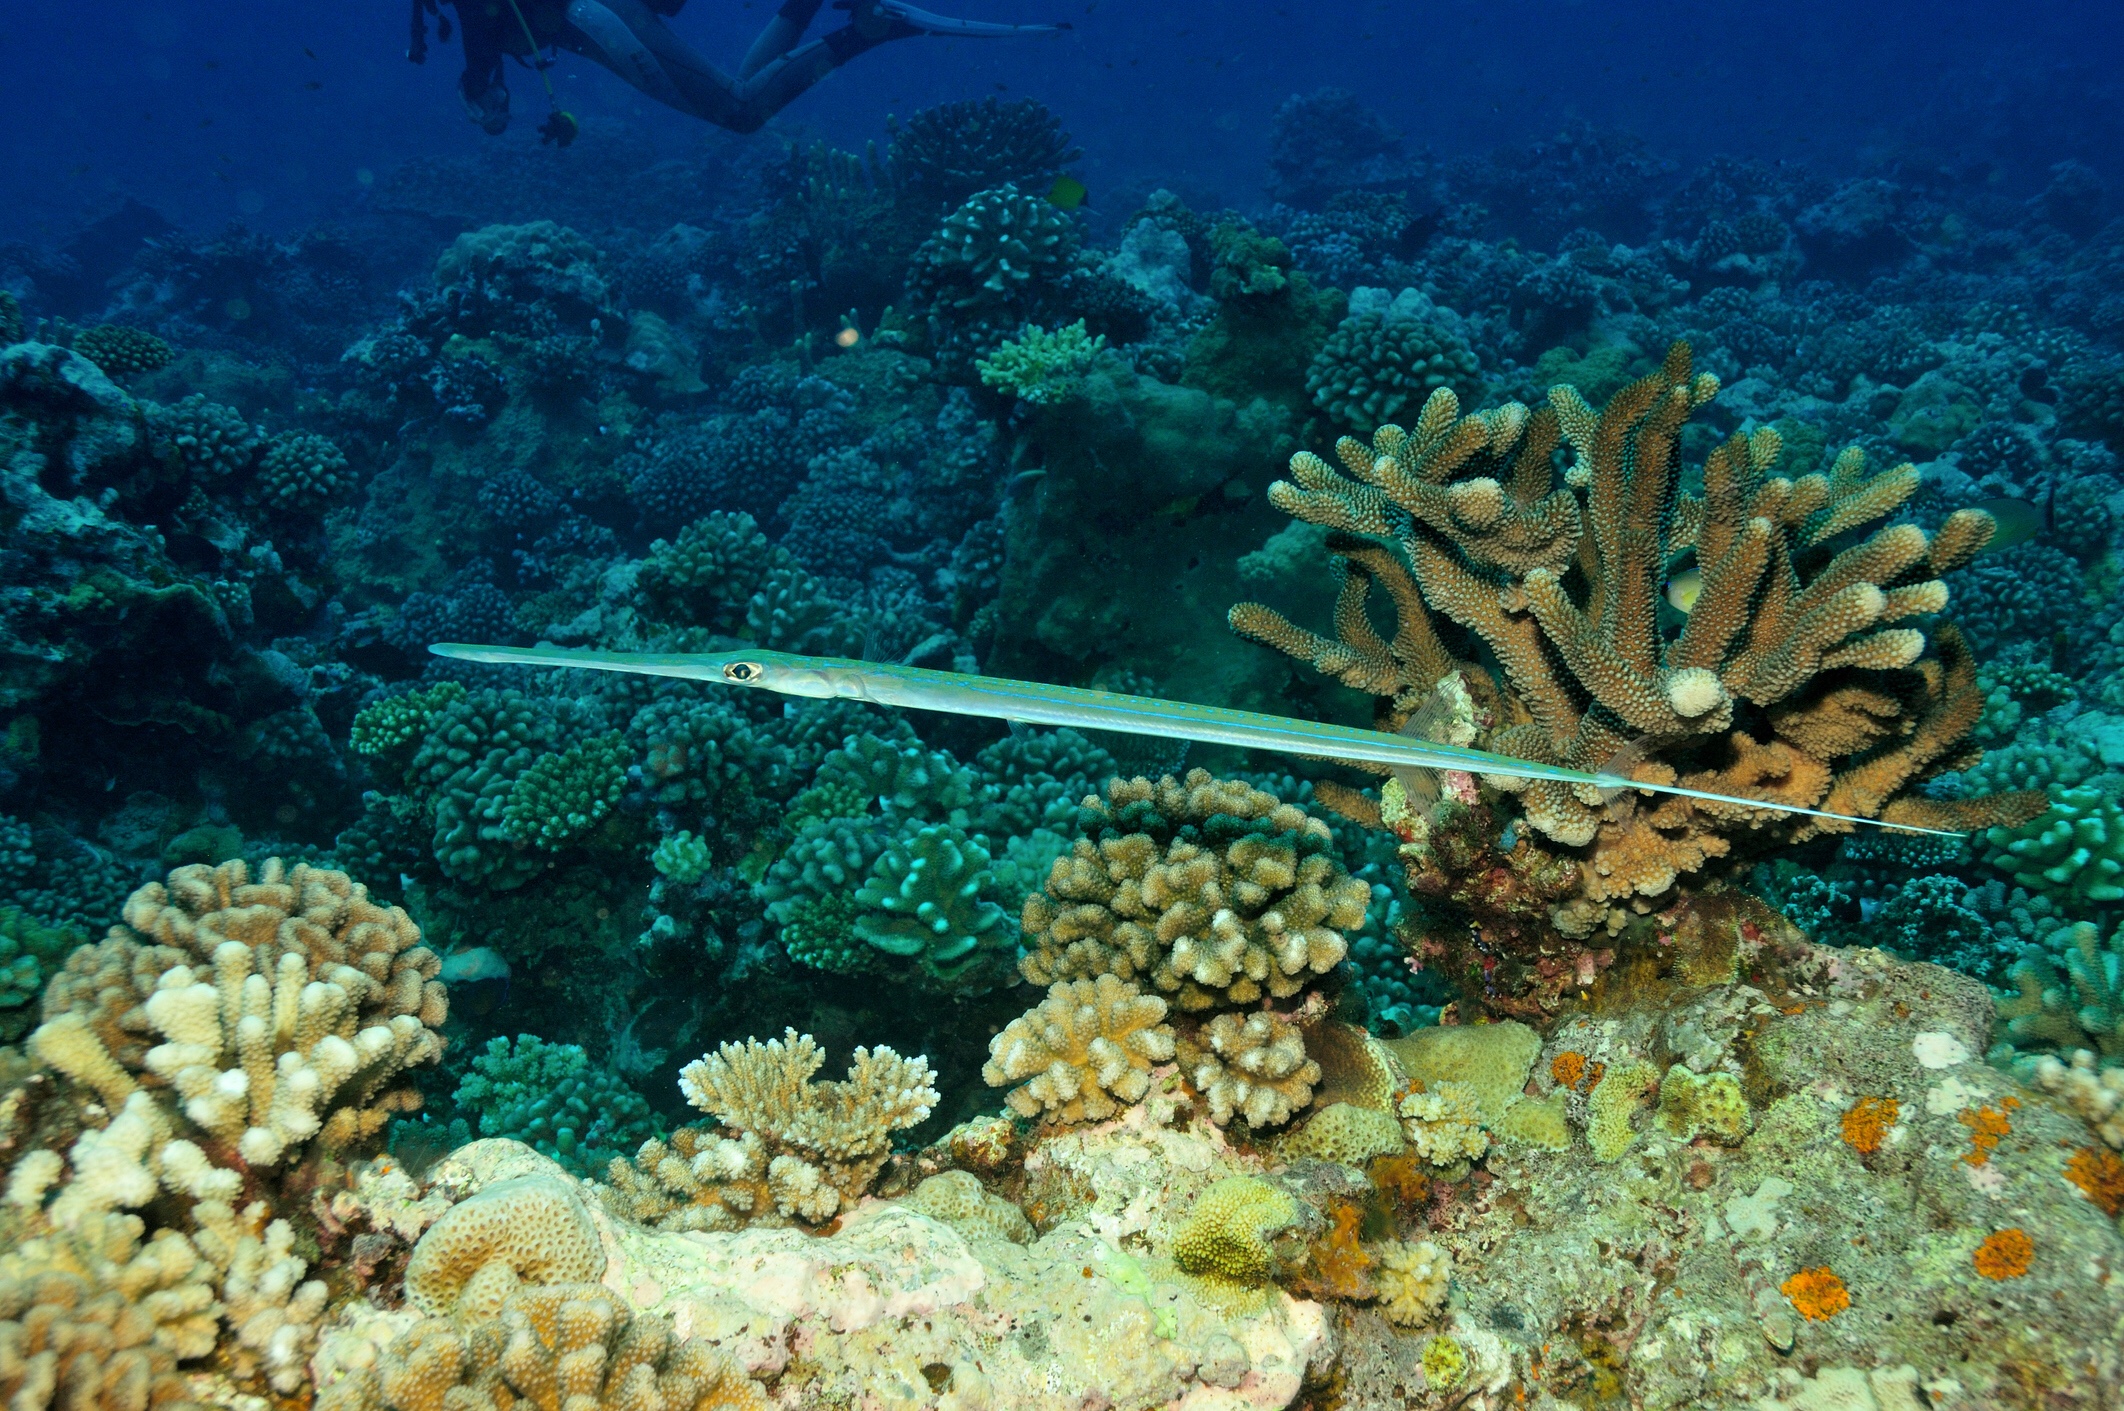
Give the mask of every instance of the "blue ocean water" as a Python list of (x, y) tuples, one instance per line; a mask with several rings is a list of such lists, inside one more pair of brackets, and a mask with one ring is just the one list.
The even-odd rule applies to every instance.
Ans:
[[(1032, 1249), (1097, 1229), (1114, 1287), (1157, 1308), (1164, 1272), (1284, 1291), (1341, 1331), (1288, 1386), (1190, 1342), (1145, 1405), (1211, 1386), (1270, 1406), (1439, 1405), (1472, 1364), (1494, 1395), (1540, 1383), (1551, 1338), (1580, 1340), (1570, 1395), (1678, 1405), (1684, 1364), (1709, 1405), (1761, 1405), (1839, 1369), (1966, 1376), (1972, 1405), (2015, 1405), (1979, 1295), (2014, 1298), (2072, 1406), (2124, 1372), (2065, 1312), (2105, 1309), (2124, 1175), (2124, 292), (2124, 10), (2098, 5), (1217, 4), (965, 0), (964, 18), (1029, 32), (958, 38), (864, 3), (809, 20), (816, 84), (717, 125), (674, 46), (731, 70), (777, 12), (765, 0), (234, 7), (179, 1), (0, 15), (0, 72), (17, 131), (0, 149), (0, 1090), (1, 1248), (119, 1210), (214, 1249), (213, 1202), (239, 1186), (329, 1285), (281, 1343), (173, 1333), (146, 1378), (212, 1373), (236, 1396), (366, 1387), (315, 1325), (430, 1306), (406, 1272), (421, 1228), (377, 1215), (378, 1190), (484, 1137), (526, 1143), (629, 1230), (795, 1229), (820, 1240), (940, 1174), (979, 1178), (923, 1205)], [(1448, 770), (1437, 776), (1092, 727), (1073, 729), (652, 676), (442, 659), (442, 642), (838, 662), (994, 677), (1361, 727), (1728, 796), (1691, 802)], [(1582, 1190), (1622, 1153), (1736, 1272), (1686, 1284), (1689, 1309), (1756, 1320), (1746, 1351), (1630, 1361), (1650, 1314), (1507, 1299), (1513, 1266), (1468, 1221)], [(1303, 1258), (1183, 1232), (1197, 1187), (1137, 1227), (1053, 1171), (1146, 1127), (1189, 1134), (1242, 1189), (1199, 1207), (1300, 1232)], [(1777, 1222), (1775, 1182), (1810, 1210), (1853, 1209), (1859, 1177), (1904, 1182), (1883, 1207), (1936, 1210), (1909, 1267), (1878, 1261), (1922, 1236)], [(119, 1138), (194, 1149), (95, 1193), (85, 1153)], [(739, 1098), (736, 1078), (817, 1055), (851, 1084)], [(466, 24), (511, 50), (532, 29), (542, 68), (513, 57), (466, 93)], [(787, 1406), (838, 1402), (752, 1347), (740, 1361)], [(665, 46), (659, 76), (631, 85), (595, 43)], [(942, 1354), (907, 1368), (910, 1406), (952, 1403)], [(1462, 1029), (1509, 1074), (1440, 1066)], [(273, 1087), (328, 1094), (291, 1119)], [(1630, 1245), (1649, 1288), (1668, 1255)]]

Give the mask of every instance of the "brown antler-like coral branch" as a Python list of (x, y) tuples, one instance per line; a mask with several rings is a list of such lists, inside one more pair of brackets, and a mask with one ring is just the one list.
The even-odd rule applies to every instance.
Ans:
[[(2028, 816), (2029, 800), (2013, 796), (1948, 805), (1912, 793), (1929, 776), (1962, 763), (1982, 703), (1960, 638), (1943, 633), (1929, 658), (1925, 632), (1904, 624), (1945, 607), (1944, 573), (1968, 561), (1996, 531), (1990, 515), (1959, 511), (1933, 536), (1906, 522), (1840, 542), (1900, 509), (1918, 482), (1909, 466), (1871, 474), (1860, 451), (1844, 451), (1826, 472), (1773, 476), (1783, 442), (1767, 428), (1730, 437), (1706, 458), (1701, 498), (1682, 494), (1678, 456), (1682, 426), (1718, 389), (1677, 343), (1656, 372), (1621, 390), (1597, 413), (1571, 387), (1555, 387), (1540, 412), (1515, 405), (1467, 417), (1449, 392), (1433, 395), (1410, 430), (1382, 426), (1369, 445), (1346, 437), (1336, 448), (1347, 475), (1302, 454), (1270, 495), (1286, 512), (1341, 532), (1330, 543), (1352, 576), (1336, 610), (1337, 639), (1318, 638), (1254, 603), (1233, 609), (1234, 627), (1381, 696), (1378, 720), (1397, 726), (1453, 662), (1430, 622), (1435, 611), (1481, 640), (1503, 670), (1488, 747), (1517, 756), (1762, 799), (1764, 808), (1687, 799), (1609, 799), (1560, 783), (1491, 779), (1516, 791), (1526, 821), (1505, 871), (1529, 877), (1576, 865), (1579, 889), (1549, 912), (1556, 931), (1582, 937), (1621, 901), (1640, 908), (1747, 837), (1797, 842), (1822, 828), (1772, 804), (1961, 827)], [(1683, 555), (1694, 552), (1702, 588), (1679, 633), (1662, 623), (1661, 585)], [(1398, 622), (1390, 645), (1364, 613), (1371, 578), (1389, 587)], [(1473, 917), (1473, 933), (1528, 936), (1526, 916)], [(1567, 441), (1576, 460), (1557, 485), (1550, 458)], [(1463, 837), (1448, 845), (1473, 866), (1482, 852)], [(1373, 811), (1354, 794), (1340, 811), (1369, 820)], [(1477, 897), (1482, 887), (1440, 882), (1452, 896)]]

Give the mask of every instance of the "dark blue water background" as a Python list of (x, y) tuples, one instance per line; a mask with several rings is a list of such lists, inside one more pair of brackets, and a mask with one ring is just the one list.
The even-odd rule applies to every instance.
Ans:
[[(2055, 162), (2077, 157), (2115, 183), (2124, 173), (2124, 6), (2112, 3), (1707, 5), (1672, 3), (1214, 3), (960, 0), (962, 12), (990, 19), (1071, 18), (1071, 34), (1039, 42), (910, 41), (868, 55), (796, 104), (777, 126), (852, 146), (882, 135), (885, 114), (987, 93), (1041, 98), (1077, 136), (1095, 198), (1167, 185), (1198, 201), (1253, 206), (1261, 196), (1270, 115), (1286, 96), (1332, 84), (1353, 90), (1421, 147), (1446, 155), (1541, 139), (1575, 118), (1636, 134), (1658, 158), (1687, 164), (1715, 152), (1808, 161), (1832, 175), (1892, 163), (2025, 194)], [(0, 7), (0, 90), (16, 129), (0, 144), (0, 237), (49, 243), (133, 196), (194, 229), (234, 220), (284, 231), (345, 211), (370, 182), (410, 155), (481, 150), (453, 95), (456, 47), (437, 44), (424, 69), (405, 63), (406, 11), (401, 3), (22, 3)], [(561, 162), (586, 164), (728, 140), (639, 96), (587, 62), (568, 56), (554, 75), (587, 135)], [(709, 54), (733, 63), (768, 10), (762, 0), (692, 0), (675, 25)], [(512, 75), (519, 121), (504, 142), (527, 144), (543, 103), (530, 74)]]

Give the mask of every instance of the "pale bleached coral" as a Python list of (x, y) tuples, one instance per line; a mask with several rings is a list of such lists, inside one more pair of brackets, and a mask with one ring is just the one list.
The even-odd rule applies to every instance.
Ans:
[(1446, 1167), (1482, 1158), (1489, 1149), (1489, 1135), (1482, 1124), (1481, 1109), (1476, 1090), (1462, 1082), (1440, 1081), (1426, 1091), (1409, 1094), (1400, 1104), (1403, 1132), (1417, 1155), (1432, 1165)]
[[(269, 859), (254, 877), (245, 862), (183, 867), (135, 892), (125, 906), (125, 920), (47, 1004), (48, 1021), (31, 1036), (31, 1052), (119, 1108), (140, 1084), (174, 1090), (180, 1113), (206, 1142), (256, 1169), (277, 1166), (313, 1140), (335, 1150), (377, 1134), (391, 1115), (419, 1106), (418, 1094), (400, 1081), (407, 1069), (439, 1058), (447, 1005), (435, 958), (404, 911), (375, 904), (346, 874)], [(164, 1041), (144, 1051), (110, 1036), (145, 1031)]]
[(1452, 1256), (1430, 1240), (1412, 1242), (1388, 1241), (1374, 1248), (1377, 1264), (1374, 1279), (1379, 1291), (1381, 1311), (1396, 1327), (1419, 1328), (1434, 1320), (1446, 1302), (1452, 1271)]
[(594, 1282), (517, 1287), (492, 1315), (425, 1319), (382, 1346), (373, 1366), (357, 1366), (319, 1395), (319, 1411), (437, 1411), (441, 1408), (534, 1406), (566, 1411), (765, 1411), (769, 1403), (760, 1388), (705, 1340), (676, 1337), (667, 1319), (630, 1310), (625, 1301)]
[(224, 1316), (233, 1337), (223, 1348), (228, 1370), (239, 1379), (261, 1378), (276, 1391), (289, 1395), (301, 1389), (328, 1300), (327, 1285), (320, 1280), (304, 1280), (309, 1264), (295, 1249), (295, 1231), (287, 1220), (272, 1218), (264, 1202), (254, 1202), (239, 1211), (216, 1199), (195, 1206), (193, 1243), (219, 1273)]
[(1227, 1125), (1237, 1117), (1256, 1129), (1280, 1125), (1309, 1104), (1322, 1073), (1319, 1064), (1307, 1057), (1304, 1038), (1298, 1027), (1280, 1016), (1259, 1010), (1244, 1014), (1228, 1012), (1215, 1015), (1200, 1030), (1201, 1056), (1193, 1066), (1194, 1085), (1208, 1101), (1210, 1119), (1219, 1126)]
[(1609, 1066), (1590, 1094), (1587, 1105), (1587, 1138), (1596, 1159), (1604, 1163), (1616, 1161), (1636, 1140), (1632, 1121), (1661, 1077), (1660, 1069), (1649, 1063), (1639, 1060)]
[(2070, 1062), (2061, 1062), (2056, 1056), (2045, 1054), (2036, 1060), (2030, 1075), (2034, 1086), (2061, 1099), (2074, 1113), (2082, 1118), (2109, 1147), (2124, 1150), (2124, 1067), (2102, 1067), (2093, 1050), (2079, 1049), (2069, 1055)]
[(1111, 973), (1125, 980), (1142, 978), (1186, 1012), (1291, 996), (1333, 967), (1347, 952), (1344, 933), (1362, 926), (1370, 888), (1349, 876), (1336, 858), (1327, 825), (1265, 792), (1197, 769), (1183, 780), (1114, 780), (1103, 798), (1085, 801), (1086, 832), (1051, 869), (1044, 891), (1028, 898), (1023, 916), (1028, 951), (1020, 967), (1027, 979), (1041, 985)]
[[(710, 1113), (741, 1140), (716, 1144), (697, 1156), (689, 1177), (700, 1184), (702, 1160), (713, 1175), (721, 1165), (735, 1178), (749, 1181), (762, 1156), (767, 1187), (777, 1211), (820, 1224), (841, 1208), (866, 1193), (890, 1151), (892, 1132), (916, 1125), (927, 1117), (938, 1097), (925, 1058), (905, 1059), (886, 1047), (856, 1048), (846, 1081), (812, 1082), (825, 1057), (813, 1038), (789, 1028), (782, 1039), (726, 1044), (683, 1069), (680, 1088), (691, 1104)], [(741, 1145), (746, 1136), (757, 1139), (752, 1149)]]
[(69, 1228), (42, 1227), (0, 1255), (0, 1401), (26, 1411), (57, 1405), (84, 1411), (140, 1411), (188, 1401), (192, 1395), (178, 1364), (207, 1356), (215, 1347), (220, 1313), (212, 1268), (184, 1235), (164, 1230), (143, 1243), (143, 1220), (131, 1214), (98, 1213)]
[(1007, 1199), (986, 1190), (975, 1175), (964, 1171), (947, 1171), (925, 1179), (905, 1201), (909, 1206), (947, 1224), (969, 1239), (992, 1239), (1022, 1245), (1030, 1242), (1035, 1232), (1021, 1209)]
[(1406, 1145), (1400, 1122), (1394, 1114), (1339, 1101), (1319, 1108), (1303, 1127), (1280, 1138), (1275, 1148), (1283, 1158), (1308, 1158), (1331, 1161), (1360, 1169), (1374, 1157), (1399, 1154)]
[(535, 1172), (492, 1182), (450, 1208), (422, 1235), (408, 1263), (404, 1281), (407, 1300), (429, 1315), (455, 1314), (462, 1308), (492, 1311), (518, 1282), (564, 1283), (595, 1279), (604, 1271), (605, 1259), (591, 1218), (576, 1187), (554, 1168), (549, 1172)]
[(1104, 1121), (1146, 1096), (1153, 1067), (1174, 1058), (1175, 1043), (1165, 1000), (1109, 973), (1092, 979), (1056, 982), (1040, 1004), (1009, 1024), (992, 1042), (981, 1074), (990, 1087), (1020, 1082), (1006, 1097), (1012, 1110), (1027, 1118), (1046, 1116), (1063, 1123)]

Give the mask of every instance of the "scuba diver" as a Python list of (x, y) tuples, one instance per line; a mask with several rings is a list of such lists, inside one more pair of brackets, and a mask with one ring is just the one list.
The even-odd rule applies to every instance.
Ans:
[[(546, 49), (565, 49), (599, 63), (653, 100), (738, 133), (751, 133), (832, 70), (884, 42), (923, 35), (1006, 37), (1068, 29), (1068, 24), (1013, 25), (970, 21), (932, 14), (897, 0), (836, 0), (835, 8), (849, 11), (849, 23), (807, 43), (802, 37), (824, 0), (784, 0), (746, 54), (735, 78), (695, 54), (663, 21), (681, 10), (686, 0), (411, 0), (411, 62), (426, 61), (426, 16), (436, 15), (438, 36), (447, 43), (452, 24), (438, 9), (443, 2), (455, 8), (466, 60), (458, 89), (470, 116), (488, 134), (500, 134), (509, 122), (509, 94), (502, 77), (505, 53), (542, 71), (551, 61), (540, 56)], [(543, 139), (564, 146), (575, 136), (576, 121), (556, 103), (540, 131)]]

